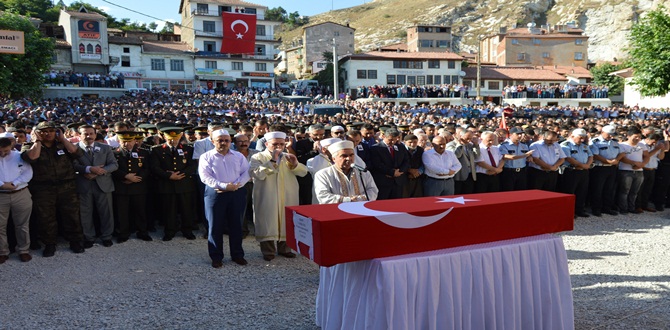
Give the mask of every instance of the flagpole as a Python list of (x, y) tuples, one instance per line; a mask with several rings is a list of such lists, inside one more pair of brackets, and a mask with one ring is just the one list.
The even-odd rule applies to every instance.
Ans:
[(334, 100), (337, 101), (338, 99), (338, 84), (339, 86), (338, 77), (338, 61), (336, 45), (336, 40), (333, 36), (333, 74), (334, 86), (333, 90), (334, 96)]

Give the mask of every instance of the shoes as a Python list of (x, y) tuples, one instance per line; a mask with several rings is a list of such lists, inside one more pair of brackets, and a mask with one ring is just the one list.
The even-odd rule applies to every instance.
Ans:
[(53, 257), (55, 254), (56, 249), (56, 245), (54, 244), (47, 244), (44, 249), (43, 252), (43, 257)]
[(641, 208), (637, 208), (633, 210), (632, 209), (631, 213), (638, 214), (644, 213), (644, 212)]
[(86, 249), (91, 248), (93, 247), (94, 243), (93, 241), (84, 241), (83, 247)]
[(124, 243), (124, 242), (128, 241), (129, 238), (127, 237), (118, 237), (117, 239), (117, 243)]
[(191, 232), (186, 232), (188, 233), (184, 233), (183, 235), (186, 239), (190, 240), (194, 240), (196, 239), (195, 235)]
[(158, 230), (154, 227), (149, 227), (148, 230), (150, 232), (155, 232)]
[(232, 260), (239, 265), (241, 265), (243, 266), (248, 264), (248, 262), (242, 257), (238, 258), (233, 258)]
[(212, 261), (212, 267), (215, 268), (221, 268), (223, 266), (223, 262), (221, 261)]
[(598, 217), (602, 217), (602, 213), (600, 212), (592, 212), (592, 215)]
[(611, 210), (607, 210), (609, 211), (605, 211), (604, 213), (615, 216), (619, 214), (617, 211)]
[(660, 205), (656, 205), (656, 208), (655, 209), (660, 212), (664, 211), (665, 209), (666, 208), (662, 205), (658, 206)]
[(40, 250), (42, 248), (40, 243), (38, 242), (31, 242), (30, 246), (30, 250)]
[(274, 255), (265, 255), (264, 254), (263, 259), (267, 261), (272, 261), (275, 257)]
[(174, 237), (174, 235), (166, 235), (161, 239), (164, 241), (171, 241)]
[(622, 215), (626, 215), (630, 212), (626, 211), (620, 211), (619, 214)]
[(286, 258), (295, 258), (296, 256), (296, 254), (291, 252), (286, 252), (288, 253), (280, 253), (278, 254)]
[(136, 237), (144, 241), (153, 241), (152, 237), (148, 234), (146, 233), (138, 233)]
[(111, 247), (113, 244), (112, 240), (103, 240), (102, 243), (103, 246), (106, 247)]
[(21, 262), (28, 262), (32, 260), (32, 256), (28, 253), (21, 253), (23, 254), (19, 254), (19, 258)]
[(642, 208), (642, 210), (653, 213), (656, 212), (657, 212), (657, 210), (652, 208), (648, 208), (648, 207), (646, 208)]
[(4, 255), (0, 256), (0, 264), (1, 264), (5, 263), (8, 259), (8, 256), (7, 255)]
[(586, 218), (590, 217), (589, 214), (585, 213), (586, 212), (582, 212), (580, 213), (576, 213), (575, 216), (580, 217)]
[(83, 253), (85, 250), (78, 241), (73, 241), (75, 242), (70, 242), (70, 249), (71, 249), (73, 253)]

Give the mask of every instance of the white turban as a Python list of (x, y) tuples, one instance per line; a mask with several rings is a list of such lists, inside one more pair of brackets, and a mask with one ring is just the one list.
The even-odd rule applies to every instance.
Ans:
[(9, 132), (3, 132), (5, 133), (0, 133), (0, 138), (9, 138), (13, 139), (15, 138), (13, 134)]
[(345, 149), (354, 149), (354, 143), (351, 141), (345, 140), (347, 141), (342, 141), (331, 144), (328, 148), (328, 151), (332, 154), (330, 155), (334, 155), (339, 151)]
[(220, 129), (212, 132), (212, 138), (216, 138), (223, 135), (228, 136), (230, 135), (228, 131), (225, 129)]
[(286, 134), (284, 132), (280, 132), (276, 131), (277, 132), (269, 132), (263, 135), (265, 136), (266, 140), (277, 139), (284, 139), (286, 138)]
[(342, 141), (341, 139), (337, 138), (330, 138), (319, 141), (319, 143), (321, 146), (322, 147), (326, 147), (326, 148), (334, 143)]

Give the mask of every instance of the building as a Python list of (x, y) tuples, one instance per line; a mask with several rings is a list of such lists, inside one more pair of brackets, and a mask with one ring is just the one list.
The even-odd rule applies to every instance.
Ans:
[(422, 52), (418, 53), (373, 51), (363, 54), (355, 54), (347, 55), (339, 62), (344, 71), (344, 86), (345, 90), (355, 95), (357, 87), (361, 86), (410, 85), (427, 85), (458, 84), (462, 83), (461, 76), (461, 64), (464, 58), (452, 52)]
[(84, 7), (78, 11), (69, 11), (61, 10), (58, 23), (64, 30), (65, 41), (70, 44), (72, 69), (77, 72), (91, 72), (106, 73), (109, 65), (109, 54), (108, 43), (107, 22), (105, 17), (97, 13), (89, 13)]
[[(178, 11), (181, 15), (181, 40), (194, 49), (193, 57), (195, 72), (195, 85), (203, 87), (208, 86), (219, 88), (234, 86), (245, 87), (274, 87), (274, 71), (278, 49), (279, 41), (274, 39), (274, 32), (281, 22), (265, 20), (265, 13), (267, 7), (240, 0), (181, 0)], [(243, 54), (221, 53), (222, 44), (228, 36), (224, 36), (224, 22), (221, 15), (225, 13), (233, 13), (255, 14), (256, 30), (250, 32), (255, 34), (255, 45), (253, 54)]]
[(318, 65), (318, 62), (325, 62), (323, 56), (324, 52), (333, 52), (333, 41), (336, 45), (336, 50), (338, 57), (348, 54), (354, 54), (355, 48), (354, 34), (355, 30), (348, 25), (343, 25), (332, 22), (325, 22), (303, 27), (301, 38), (292, 46), (286, 50), (287, 62), (286, 74), (288, 80), (297, 79), (302, 79), (307, 76), (315, 74), (323, 68), (323, 64)]
[(634, 76), (634, 72), (632, 68), (628, 68), (610, 73), (610, 75), (615, 75), (624, 78), (625, 82), (623, 96), (623, 104), (630, 107), (650, 108), (661, 109), (666, 109), (670, 103), (670, 93), (663, 96), (647, 97), (642, 96), (638, 88), (632, 82)]
[(407, 28), (407, 52), (428, 52), (451, 51), (452, 47), (452, 38), (451, 27), (431, 25), (418, 25)]
[(586, 68), (588, 63), (588, 41), (589, 37), (584, 35), (584, 31), (576, 27), (573, 23), (565, 25), (557, 25), (552, 28), (548, 26), (536, 27), (534, 23), (529, 23), (528, 28), (516, 28), (508, 30), (502, 27), (496, 35), (482, 37), (481, 44), (482, 61), (494, 63), (499, 66), (572, 66)]

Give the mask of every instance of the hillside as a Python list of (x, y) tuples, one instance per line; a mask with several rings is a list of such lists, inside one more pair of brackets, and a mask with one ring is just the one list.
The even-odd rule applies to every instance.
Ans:
[[(553, 25), (572, 21), (577, 22), (589, 37), (589, 61), (594, 62), (625, 58), (628, 33), (633, 23), (641, 14), (656, 7), (662, 1), (641, 0), (468, 0), (377, 0), (354, 7), (327, 12), (310, 17), (310, 24), (331, 21), (342, 24), (349, 22), (350, 26), (356, 29), (356, 50), (367, 51), (377, 47), (405, 41), (405, 28), (417, 24), (434, 24), (451, 26), (455, 39), (455, 51), (467, 51), (476, 49), (476, 36), (494, 34), (502, 27), (511, 27), (517, 24), (525, 25), (530, 22)], [(280, 33), (285, 45), (296, 38), (302, 33), (302, 28)]]

